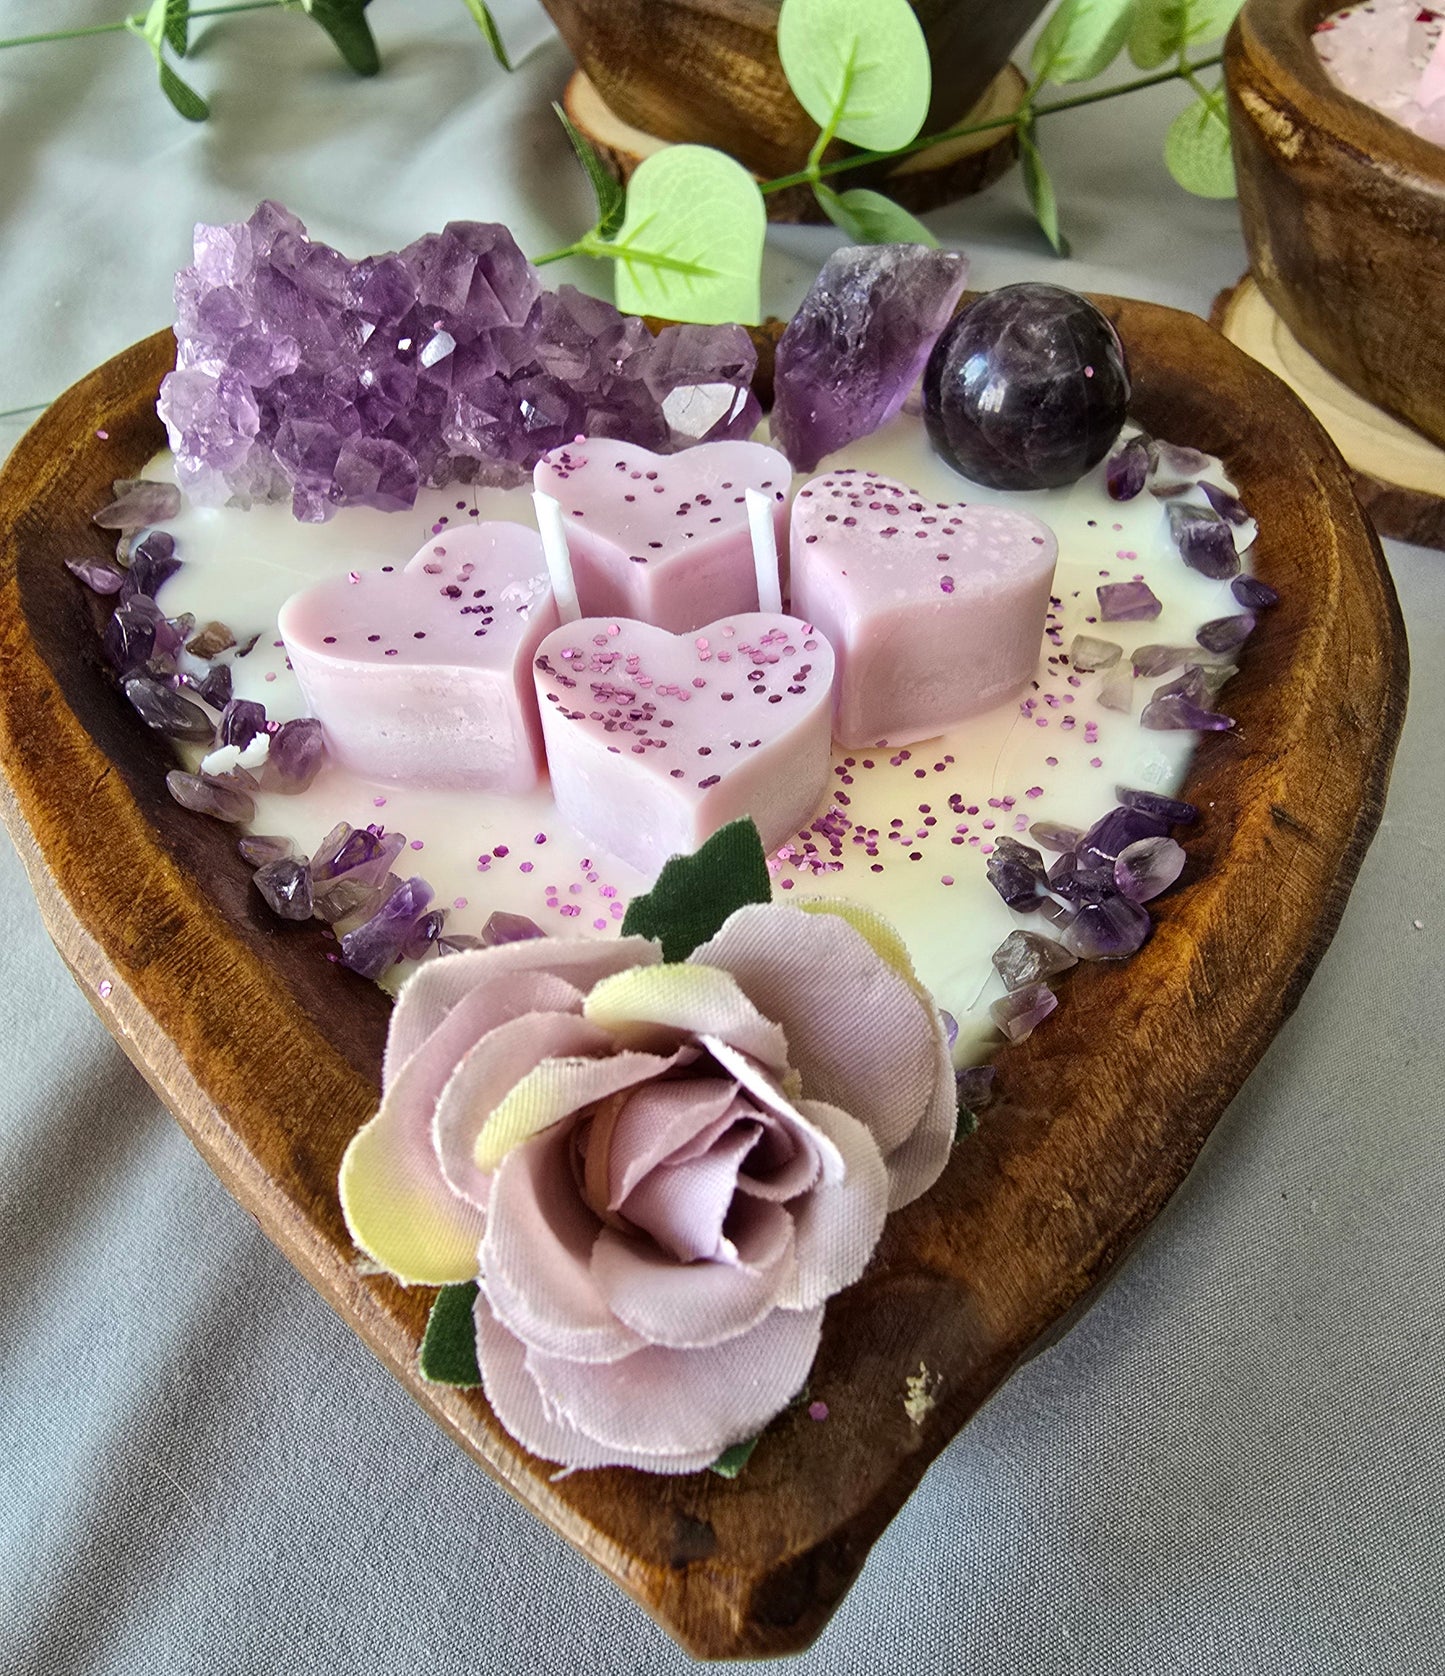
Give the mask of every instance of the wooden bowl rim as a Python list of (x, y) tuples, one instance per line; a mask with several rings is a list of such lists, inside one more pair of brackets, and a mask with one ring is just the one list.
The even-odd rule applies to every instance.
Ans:
[(1225, 74), (1232, 84), (1238, 48), (1246, 52), (1253, 71), (1282, 94), (1309, 125), (1370, 166), (1387, 165), (1403, 178), (1399, 184), (1437, 195), (1445, 189), (1445, 148), (1427, 141), (1368, 104), (1345, 92), (1330, 78), (1312, 43), (1312, 26), (1341, 8), (1337, 0), (1245, 0), (1225, 47)]
[[(118, 764), (98, 744), (92, 708), (98, 661), (50, 624), (42, 647), (24, 609), (41, 542), (71, 539), (85, 512), (74, 496), (98, 428), (153, 436), (134, 389), (162, 367), (169, 334), (156, 334), (67, 392), (24, 438), (0, 477), (0, 797), (53, 935), (109, 1028), (161, 1093), (206, 1159), (284, 1252), (413, 1395), (483, 1467), (608, 1574), (693, 1652), (709, 1658), (796, 1652), (821, 1631), (880, 1534), (937, 1455), (1018, 1363), (1067, 1325), (1184, 1178), (1209, 1130), (1296, 1002), (1332, 934), (1379, 816), (1404, 710), (1407, 655), (1400, 612), (1378, 542), (1353, 500), (1339, 453), (1288, 388), (1192, 316), (1147, 303), (1100, 298), (1138, 355), (1135, 384), (1142, 419), (1167, 409), (1201, 447), (1235, 438), (1245, 494), (1278, 481), (1277, 526), (1263, 535), (1265, 572), (1302, 583), (1260, 630), (1296, 708), (1276, 702), (1246, 658), (1237, 713), (1271, 718), (1261, 741), (1212, 734), (1193, 759), (1190, 794), (1222, 800), (1196, 842), (1203, 876), (1161, 900), (1145, 966), (1080, 969), (1078, 996), (1010, 1056), (999, 1115), (970, 1142), (967, 1161), (891, 1222), (869, 1274), (830, 1303), (822, 1356), (872, 1394), (903, 1351), (926, 1345), (947, 1373), (935, 1410), (914, 1428), (893, 1410), (838, 1407), (827, 1433), (794, 1415), (734, 1484), (700, 1475), (635, 1485), (635, 1474), (555, 1475), (503, 1437), (479, 1397), (421, 1383), (413, 1359), (427, 1299), (356, 1269), (349, 1242), (338, 1238), (334, 1177), (318, 1176), (291, 1099), (277, 1133), (256, 1130), (254, 1112), (296, 1074), (355, 1126), (374, 1106), (376, 1069), (294, 1007), (282, 968), (267, 967), (245, 922), (235, 923), (185, 859), (193, 827), (129, 761)], [(175, 918), (181, 953), (207, 973), (225, 969), (229, 992), (199, 1004), (159, 956), (172, 947), (106, 895), (138, 834), (156, 909)], [(244, 1003), (271, 1051), (265, 1067), (240, 1054), (232, 1015)], [(1100, 1063), (1097, 1007), (1113, 1006), (1125, 1050)], [(354, 981), (361, 1011), (375, 1013), (379, 992)], [(980, 1253), (957, 1244), (965, 1226), (986, 1236)], [(1330, 629), (1335, 606), (1350, 613), (1342, 643)], [(1169, 1058), (1182, 1035), (1199, 1064)], [(95, 1000), (98, 978), (114, 981), (104, 1006)], [(106, 704), (134, 730), (112, 687)]]

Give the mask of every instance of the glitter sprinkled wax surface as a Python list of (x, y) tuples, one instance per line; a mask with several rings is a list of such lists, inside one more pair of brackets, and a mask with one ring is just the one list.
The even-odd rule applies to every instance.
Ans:
[[(1239, 609), (1228, 584), (1186, 569), (1169, 532), (1165, 503), (1148, 493), (1118, 504), (1105, 493), (1103, 465), (1069, 488), (1020, 494), (986, 491), (966, 482), (931, 451), (920, 419), (904, 412), (876, 434), (830, 456), (819, 470), (855, 467), (889, 475), (930, 499), (1016, 507), (1048, 522), (1059, 539), (1058, 567), (1038, 669), (1026, 695), (937, 737), (903, 747), (834, 748), (828, 794), (811, 821), (777, 849), (771, 862), (778, 901), (830, 895), (865, 903), (891, 918), (905, 938), (921, 978), (960, 1023), (959, 1053), (976, 1057), (996, 1038), (987, 1009), (1004, 991), (989, 957), (1006, 935), (1027, 921), (1007, 908), (986, 880), (986, 860), (999, 836), (1022, 836), (1034, 820), (1085, 829), (1114, 804), (1116, 784), (1173, 792), (1181, 783), (1195, 735), (1142, 730), (1138, 718), (1158, 681), (1138, 679), (1127, 715), (1098, 703), (1107, 668), (1076, 674), (1067, 655), (1076, 634), (1092, 635), (1122, 645), (1125, 661), (1143, 644), (1191, 645), (1200, 626)], [(370, 782), (330, 767), (300, 797), (259, 796), (254, 831), (286, 834), (308, 853), (336, 822), (375, 819), (425, 842), (419, 862), (440, 903), (454, 903), (447, 932), (476, 934), (495, 909), (530, 916), (552, 934), (613, 936), (631, 899), (652, 881), (591, 847), (560, 819), (546, 784), (521, 797), (432, 791)], [(520, 491), (426, 492), (412, 515), (346, 508), (325, 526), (298, 526), (283, 505), (246, 510), (185, 508), (170, 524), (184, 568), (163, 589), (165, 609), (227, 622), (242, 645), (257, 634), (254, 650), (233, 662), (236, 695), (263, 700), (273, 720), (302, 713), (301, 697), (275, 633), (276, 614), (289, 593), (323, 576), (404, 563), (425, 536), (479, 517), (534, 521), (530, 497)], [(1153, 620), (1099, 623), (1099, 585), (1145, 580), (1163, 604)], [(147, 473), (166, 475), (164, 456)]]

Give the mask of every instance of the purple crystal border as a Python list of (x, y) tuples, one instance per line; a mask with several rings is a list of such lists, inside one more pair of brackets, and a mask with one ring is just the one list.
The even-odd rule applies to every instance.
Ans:
[(422, 487), (453, 483), (518, 485), (545, 452), (580, 435), (621, 437), (663, 454), (702, 442), (749, 438), (761, 415), (751, 388), (757, 351), (745, 327), (668, 326), (654, 337), (644, 322), (567, 286), (550, 292), (502, 225), (457, 221), (401, 250), (353, 262), (307, 235), (305, 225), (278, 204), (264, 201), (246, 223), (196, 227), (193, 264), (176, 276), (177, 367), (163, 382), (158, 410), (167, 426), (182, 488), (197, 505), (248, 504), (290, 496), (296, 518), (317, 523), (348, 504), (404, 511)]

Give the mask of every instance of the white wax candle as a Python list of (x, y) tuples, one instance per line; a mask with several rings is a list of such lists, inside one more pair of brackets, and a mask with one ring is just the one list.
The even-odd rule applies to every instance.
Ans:
[(547, 565), (559, 618), (562, 623), (576, 621), (581, 615), (561, 508), (556, 498), (537, 490), (533, 496)]
[(768, 496), (756, 489), (747, 488), (746, 498), (758, 591), (758, 610), (764, 612), (782, 612), (782, 602), (774, 516), (774, 503)]

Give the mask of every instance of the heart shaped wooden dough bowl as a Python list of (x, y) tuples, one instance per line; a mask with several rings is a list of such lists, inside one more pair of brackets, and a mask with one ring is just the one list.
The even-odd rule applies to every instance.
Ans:
[[(1181, 1181), (1212, 1125), (1295, 1002), (1332, 933), (1378, 818), (1406, 698), (1406, 643), (1387, 571), (1332, 444), (1286, 388), (1193, 317), (1142, 303), (1099, 299), (1120, 328), (1134, 373), (1133, 417), (1150, 432), (1219, 453), (1260, 523), (1256, 568), (1283, 596), (1262, 620), (1229, 693), (1238, 728), (1203, 740), (1185, 793), (1207, 812), (1189, 836), (1186, 881), (1157, 902), (1155, 934), (1132, 961), (1079, 967), (1047, 1025), (997, 1056), (1000, 1098), (932, 1191), (891, 1219), (869, 1273), (830, 1303), (810, 1388), (830, 1405), (826, 1425), (791, 1411), (770, 1427), (742, 1475), (658, 1479), (622, 1469), (557, 1476), (502, 1433), (479, 1393), (426, 1385), (415, 1358), (433, 1294), (359, 1271), (337, 1202), (336, 1172), (345, 1144), (376, 1107), (389, 1001), (380, 990), (327, 962), (318, 928), (281, 926), (263, 907), (229, 829), (179, 809), (165, 794), (166, 748), (138, 723), (100, 665), (93, 603), (62, 562), (105, 547), (88, 516), (165, 441), (153, 405), (174, 341), (162, 332), (103, 366), (60, 399), (22, 441), (0, 480), (0, 739), (5, 815), (56, 943), (101, 1016), (241, 1204), (428, 1411), (500, 1482), (623, 1586), (691, 1652), (710, 1658), (793, 1653), (817, 1636), (879, 1535), (934, 1459), (999, 1383), (1098, 1286)], [(906, 1380), (926, 1368), (929, 1401), (905, 1410)]]

